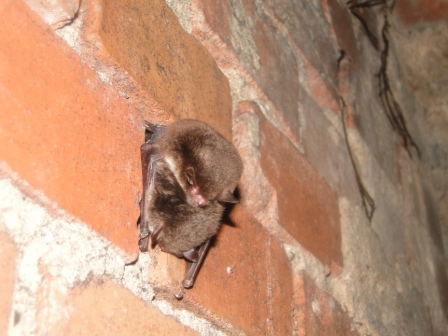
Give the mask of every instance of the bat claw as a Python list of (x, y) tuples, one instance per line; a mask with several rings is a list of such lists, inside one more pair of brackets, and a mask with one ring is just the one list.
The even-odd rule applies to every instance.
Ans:
[(184, 288), (185, 287), (181, 286), (180, 291), (176, 294), (174, 295), (177, 300), (182, 300), (184, 296)]

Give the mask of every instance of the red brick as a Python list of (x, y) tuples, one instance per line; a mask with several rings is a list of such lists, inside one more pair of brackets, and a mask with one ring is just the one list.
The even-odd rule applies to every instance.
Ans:
[(11, 311), (15, 276), (17, 255), (18, 253), (16, 245), (12, 241), (9, 235), (5, 231), (0, 231), (0, 293), (2, 293), (0, 296), (0, 334), (6, 335), (7, 333)]
[(289, 141), (284, 135), (265, 119), (260, 119), (260, 142), (261, 164), (264, 172), (277, 193), (279, 217), (279, 222), (295, 239), (324, 263), (332, 268), (333, 273), (338, 273), (343, 264), (341, 248), (341, 240), (340, 223), (337, 194), (330, 188), (319, 173), (307, 161)]
[(328, 5), (331, 18), (331, 23), (335, 32), (336, 37), (339, 45), (339, 49), (344, 51), (347, 58), (351, 59), (351, 64), (356, 70), (359, 66), (360, 58), (359, 52), (358, 43), (355, 36), (353, 27), (353, 23), (356, 19), (352, 17), (352, 15), (346, 6), (342, 6), (337, 0), (328, 0)]
[(141, 175), (139, 147), (143, 140), (142, 121), (137, 112), (128, 106), (126, 100), (109, 87), (105, 86), (87, 66), (81, 63), (78, 55), (61, 40), (22, 2), (13, 0), (1, 6), (0, 13), (4, 18), (0, 28), (0, 99), (2, 103), (0, 110), (0, 158), (6, 161), (10, 167), (35, 188), (39, 189), (65, 209), (90, 225), (101, 234), (131, 254), (137, 253), (137, 240), (136, 221), (138, 217), (138, 201), (140, 193)]
[(402, 24), (406, 26), (410, 26), (427, 22), (431, 22), (448, 18), (448, 1), (444, 0), (410, 0), (406, 1), (399, 1), (395, 4), (394, 9), (394, 13), (398, 18)]
[(232, 18), (232, 9), (231, 5), (229, 1), (199, 1), (198, 3), (204, 14), (205, 22), (212, 28), (214, 32), (218, 34), (221, 39), (227, 46), (232, 47), (232, 40), (231, 36), (232, 32), (232, 26), (231, 22)]
[[(270, 236), (262, 226), (240, 206), (236, 206), (233, 210), (230, 217), (233, 226), (223, 225), (219, 234), (205, 261), (195, 285), (192, 290), (187, 291), (185, 299), (194, 301), (201, 306), (206, 307), (213, 314), (229, 322), (235, 327), (250, 335), (288, 335), (292, 333), (291, 315), (292, 305), (292, 276), (288, 260), (282, 247), (277, 240)], [(231, 267), (231, 275), (227, 271), (227, 267)]]
[(103, 283), (97, 283), (91, 282), (88, 286), (76, 288), (70, 292), (66, 299), (66, 304), (70, 309), (71, 313), (68, 319), (60, 321), (48, 334), (53, 335), (153, 335), (197, 335), (199, 334), (188, 327), (182, 325), (173, 318), (162, 314), (158, 309), (138, 299), (129, 291), (112, 282), (107, 280)]
[[(337, 80), (337, 63), (338, 53), (331, 39), (329, 26), (326, 20), (320, 3), (316, 3), (312, 4), (308, 1), (289, 1), (271, 0), (267, 2), (267, 6), (273, 12), (276, 19), (284, 25), (288, 33), (291, 37), (296, 47), (305, 55), (307, 59), (323, 78), (328, 90), (332, 91), (333, 96), (337, 94), (334, 90)], [(315, 10), (315, 6), (320, 7)]]
[(164, 1), (160, 0), (149, 1), (141, 0), (131, 1), (108, 1), (103, 3), (101, 27), (100, 34), (103, 42), (111, 54), (170, 115), (176, 118), (193, 118), (202, 120), (218, 128), (226, 137), (231, 138), (231, 107), (230, 88), (227, 78), (221, 73), (214, 60), (200, 43), (192, 36), (186, 33), (180, 25), (178, 19)]
[(180, 284), (183, 279), (185, 267), (185, 261), (174, 256), (173, 255), (162, 252), (157, 245), (153, 250), (150, 251), (151, 255), (151, 261), (148, 272), (148, 280), (154, 287), (158, 297), (162, 296), (168, 299), (173, 299), (176, 293), (179, 289)]
[(350, 318), (340, 305), (331, 295), (320, 289), (306, 273), (302, 272), (295, 277), (294, 284), (294, 298), (295, 302), (294, 317), (294, 331), (298, 336), (313, 335), (325, 336), (342, 335), (348, 336), (350, 335), (355, 336), (360, 335), (354, 330), (352, 330)]
[(296, 54), (294, 49), (281, 31), (256, 3), (250, 0), (246, 1), (240, 6), (233, 4), (228, 1), (207, 1), (201, 0), (198, 7), (203, 11), (206, 27), (199, 27), (199, 31), (211, 29), (235, 56), (234, 62), (240, 62), (250, 76), (249, 83), (252, 79), (256, 82), (255, 89), (260, 90), (275, 107), (276, 111), (281, 111), (278, 116), (297, 137), (299, 125), (297, 110), (298, 110), (297, 94), (303, 89), (299, 84), (299, 73)]

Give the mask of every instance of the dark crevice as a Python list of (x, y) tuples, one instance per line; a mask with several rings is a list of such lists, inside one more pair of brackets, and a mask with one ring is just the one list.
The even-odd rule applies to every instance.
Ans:
[(419, 148), (413, 139), (407, 128), (405, 120), (400, 106), (396, 100), (390, 87), (387, 72), (387, 67), (389, 47), (388, 30), (389, 26), (387, 14), (386, 14), (382, 31), (383, 49), (381, 52), (381, 66), (377, 75), (378, 79), (381, 103), (388, 119), (393, 128), (402, 139), (403, 145), (407, 151), (410, 157), (412, 157), (411, 146), (415, 149), (419, 158), (421, 157)]
[[(346, 104), (344, 99), (340, 93), (339, 96), (339, 101), (341, 113), (341, 118), (343, 129), (344, 137), (346, 144), (347, 149), (352, 166), (355, 174), (355, 178), (361, 198), (364, 211), (367, 218), (371, 222), (373, 215), (375, 211), (375, 204), (374, 200), (366, 189), (362, 180), (352, 152), (350, 143), (348, 137), (347, 127), (346, 122), (347, 118), (346, 111)], [(345, 55), (345, 50), (340, 50), (340, 56), (337, 61), (337, 67), (339, 73), (341, 70), (341, 64), (344, 59)]]
[(371, 223), (375, 209), (375, 203), (373, 199), (365, 187), (362, 181), (361, 177), (354, 159), (350, 144), (348, 137), (346, 122), (346, 109), (345, 111), (346, 105), (344, 99), (339, 95), (339, 100), (341, 112), (341, 116), (343, 128), (344, 136), (348, 152), (352, 166), (354, 170), (356, 182), (361, 196), (362, 201), (362, 205), (366, 216)]
[[(411, 158), (412, 154), (411, 148), (414, 148), (419, 158), (421, 157), (420, 151), (407, 128), (405, 119), (402, 110), (400, 106), (395, 98), (389, 83), (389, 79), (387, 74), (387, 70), (389, 50), (389, 36), (388, 32), (389, 26), (388, 16), (394, 6), (395, 2), (393, 0), (389, 6), (386, 0), (371, 0), (363, 1), (351, 0), (346, 3), (350, 11), (359, 21), (363, 27), (369, 40), (375, 49), (380, 51), (380, 59), (381, 63), (379, 71), (377, 75), (379, 88), (379, 95), (383, 109), (394, 131), (401, 137), (403, 145)], [(361, 14), (360, 9), (370, 8), (376, 6), (383, 6), (384, 23), (381, 32), (382, 49), (380, 49), (378, 40), (374, 33), (370, 30), (367, 23)]]

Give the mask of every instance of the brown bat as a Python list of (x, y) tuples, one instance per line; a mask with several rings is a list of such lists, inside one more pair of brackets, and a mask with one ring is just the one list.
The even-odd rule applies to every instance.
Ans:
[(163, 251), (187, 260), (185, 279), (182, 282), (180, 292), (175, 297), (182, 300), (184, 288), (191, 288), (209, 247), (211, 238), (218, 232), (224, 207), (223, 203), (235, 203), (239, 201), (232, 194), (242, 174), (242, 161), (234, 146), (207, 124), (194, 120), (181, 120), (167, 127), (159, 125), (147, 124), (145, 135), (146, 142), (141, 146), (143, 181), (143, 193), (141, 203), (140, 232), (139, 248), (143, 252), (147, 252), (150, 236), (152, 245), (158, 244)]

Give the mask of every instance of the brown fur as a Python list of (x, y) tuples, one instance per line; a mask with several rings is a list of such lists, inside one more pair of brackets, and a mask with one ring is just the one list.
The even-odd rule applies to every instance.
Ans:
[[(192, 120), (183, 120), (170, 125), (160, 135), (154, 143), (159, 146), (158, 154), (163, 158), (156, 162), (156, 169), (154, 185), (150, 187), (150, 195), (148, 204), (146, 208), (148, 221), (152, 231), (159, 226), (163, 226), (157, 242), (163, 251), (173, 254), (179, 257), (185, 252), (197, 247), (217, 233), (224, 208), (223, 204), (219, 201), (220, 195), (233, 192), (242, 173), (242, 160), (233, 145), (209, 126), (201, 122)], [(208, 202), (205, 206), (199, 205), (192, 196), (190, 192), (192, 187), (197, 187), (200, 193)], [(188, 183), (187, 170), (193, 168), (195, 185)]]
[(181, 120), (171, 125), (162, 133), (158, 142), (161, 147), (161, 152), (164, 156), (172, 161), (176, 167), (180, 168), (180, 174), (177, 174), (178, 181), (185, 189), (188, 185), (186, 181), (184, 172), (189, 167), (193, 167), (195, 174), (196, 182), (199, 187), (201, 195), (208, 200), (215, 200), (223, 192), (233, 192), (240, 178), (242, 171), (242, 161), (237, 151), (234, 146), (212, 128), (206, 124), (202, 122), (194, 120)]
[(204, 207), (194, 206), (188, 202), (186, 193), (177, 182), (177, 181), (165, 162), (161, 161), (157, 163), (157, 170), (155, 180), (155, 187), (149, 207), (149, 221), (154, 228), (163, 224), (163, 230), (158, 239), (158, 243), (163, 251), (181, 257), (182, 253), (190, 250), (198, 246), (208, 239), (215, 235), (218, 231), (223, 210), (223, 205), (217, 201), (212, 201)]

